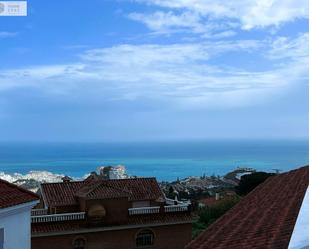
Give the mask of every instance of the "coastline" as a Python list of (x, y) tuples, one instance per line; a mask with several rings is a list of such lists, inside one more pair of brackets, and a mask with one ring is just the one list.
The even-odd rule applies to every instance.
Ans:
[(23, 143), (0, 143), (0, 171), (9, 174), (19, 173), (26, 174), (31, 171), (49, 171), (55, 174), (61, 174), (79, 178), (92, 171), (100, 165), (113, 165), (124, 164), (131, 175), (148, 176), (155, 177), (160, 181), (172, 181), (190, 176), (213, 175), (223, 175), (239, 167), (249, 166), (261, 171), (269, 171), (276, 169), (286, 171), (309, 164), (309, 141), (260, 141), (229, 141), (195, 141), (184, 143), (169, 142), (163, 143), (134, 143), (130, 144), (122, 143), (101, 144), (97, 143), (79, 143), (75, 144), (61, 143), (42, 143), (38, 144), (34, 143), (27, 144)]
[[(62, 182), (64, 177), (68, 177), (74, 181), (82, 181), (92, 174), (97, 174), (103, 176), (107, 179), (122, 179), (140, 177), (140, 176), (131, 175), (127, 173), (125, 166), (121, 165), (115, 166), (100, 166), (95, 170), (86, 174), (82, 177), (74, 177), (61, 174), (55, 174), (48, 171), (31, 171), (24, 175), (19, 173), (7, 174), (3, 172), (0, 172), (0, 179), (2, 179), (37, 193), (40, 183), (45, 183)], [(186, 190), (194, 192), (198, 190), (206, 190), (210, 189), (232, 187), (237, 185), (241, 177), (246, 174), (250, 174), (257, 171), (252, 168), (237, 168), (232, 171), (222, 176), (217, 175), (207, 176), (206, 175), (200, 176), (190, 176), (174, 181), (160, 181), (160, 184), (163, 191), (167, 193), (170, 186), (173, 186), (178, 192)]]

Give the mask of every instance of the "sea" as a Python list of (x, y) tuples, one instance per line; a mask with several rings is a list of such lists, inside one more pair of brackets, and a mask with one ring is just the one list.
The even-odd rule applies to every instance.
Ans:
[(305, 165), (309, 165), (309, 141), (296, 140), (260, 140), (256, 141), (248, 140), (217, 140), (213, 141), (194, 141), (113, 143), (0, 143), (0, 171), (8, 174), (15, 173), (24, 174), (34, 170), (39, 171), (49, 171), (53, 173), (69, 175), (75, 177), (81, 177), (103, 165), (116, 165), (120, 164), (125, 166), (129, 175), (144, 176), (153, 176), (162, 181), (172, 181), (190, 176), (215, 175), (223, 175), (239, 167), (249, 167), (261, 171), (273, 172), (277, 170), (284, 172)]

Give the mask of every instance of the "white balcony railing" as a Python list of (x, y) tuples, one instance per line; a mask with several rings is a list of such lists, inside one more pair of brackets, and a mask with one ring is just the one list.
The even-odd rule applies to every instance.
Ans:
[(166, 197), (166, 201), (165, 199), (167, 205), (175, 205), (175, 200), (167, 198)]
[(48, 210), (46, 209), (32, 209), (31, 212), (31, 216), (36, 216), (47, 215), (48, 214)]
[[(129, 215), (136, 215), (149, 214), (153, 214), (160, 213), (160, 207), (158, 206), (154, 207), (148, 207), (134, 208), (130, 208), (129, 211)], [(164, 206), (164, 212), (168, 213), (175, 212), (184, 212), (189, 211), (189, 205), (187, 204), (181, 204), (177, 205), (172, 205)]]
[(167, 198), (166, 197), (165, 201), (167, 205), (177, 205), (181, 204), (179, 205), (184, 204), (190, 204), (190, 201), (183, 201), (175, 200)]
[(66, 213), (60, 214), (46, 215), (32, 216), (31, 218), (31, 222), (34, 223), (38, 223), (53, 222), (64, 221), (81, 220), (85, 219), (85, 212), (82, 212), (78, 213)]
[(165, 206), (164, 209), (165, 212), (184, 212), (189, 210), (188, 207), (188, 205), (187, 204), (184, 204), (180, 205), (175, 205)]
[(146, 214), (152, 214), (159, 213), (160, 211), (160, 207), (158, 206), (154, 206), (156, 207), (149, 207), (133, 208), (129, 208), (129, 215), (133, 215)]

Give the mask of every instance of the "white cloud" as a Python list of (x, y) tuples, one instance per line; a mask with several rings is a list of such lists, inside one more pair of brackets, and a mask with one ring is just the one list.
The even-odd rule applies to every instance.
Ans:
[(231, 37), (236, 35), (237, 34), (236, 32), (231, 30), (227, 30), (227, 31), (218, 32), (218, 33), (207, 34), (207, 33), (202, 36), (204, 38), (213, 39), (217, 39)]
[(205, 19), (205, 17), (199, 13), (192, 11), (184, 11), (178, 14), (172, 11), (156, 11), (156, 12), (149, 14), (136, 13), (136, 12), (131, 13), (127, 16), (132, 20), (139, 21), (146, 25), (154, 34), (160, 34), (183, 33), (190, 33), (201, 34), (205, 37), (210, 38), (219, 38), (228, 37), (236, 34), (231, 29), (238, 25), (234, 22), (230, 21), (224, 22), (217, 22)]
[(201, 18), (198, 13), (184, 12), (178, 15), (170, 11), (166, 12), (158, 11), (151, 14), (133, 13), (129, 14), (129, 18), (133, 20), (142, 22), (150, 29), (155, 32), (163, 34), (165, 33), (186, 31), (188, 29), (196, 33), (203, 33), (208, 31), (212, 27), (205, 25), (201, 25)]
[[(308, 63), (304, 64), (292, 60), (287, 64), (279, 66), (272, 70), (256, 71), (250, 71), (231, 65), (212, 64), (211, 61), (217, 57), (224, 56), (228, 53), (233, 52), (238, 54), (256, 52), (269, 49), (269, 45), (265, 42), (250, 40), (242, 40), (238, 41), (228, 41), (201, 43), (191, 43), (167, 45), (119, 45), (112, 47), (88, 50), (82, 53), (78, 62), (70, 64), (58, 65), (34, 66), (20, 69), (4, 70), (0, 71), (0, 91), (6, 90), (18, 87), (35, 87), (49, 94), (64, 94), (69, 97), (86, 94), (90, 92), (107, 100), (124, 99), (134, 99), (138, 98), (162, 100), (182, 106), (201, 107), (226, 107), (241, 106), (265, 100), (268, 96), (273, 96), (283, 91), (301, 78), (308, 77)], [(289, 40), (288, 44), (305, 44), (296, 40)], [(276, 48), (272, 46), (270, 54), (276, 54)], [(284, 45), (284, 47), (296, 49), (297, 45), (289, 46)], [(275, 41), (270, 45), (274, 46), (279, 42)], [(286, 52), (288, 54), (290, 50), (288, 48)], [(302, 40), (304, 36), (298, 39)]]
[(269, 54), (270, 58), (277, 59), (284, 59), (289, 58), (294, 60), (298, 60), (304, 58), (308, 58), (309, 56), (309, 33), (302, 33), (304, 34), (300, 34), (297, 38), (293, 39), (288, 37), (280, 37), (275, 40), (272, 44), (272, 48)]
[[(153, 30), (161, 31), (162, 27), (177, 28), (190, 28), (194, 31), (199, 30), (203, 30), (203, 26), (209, 25), (209, 22), (216, 23), (220, 20), (230, 28), (230, 21), (235, 27), (235, 20), (243, 30), (249, 30), (255, 28), (262, 28), (272, 26), (278, 26), (284, 23), (292, 21), (302, 18), (309, 18), (309, 1), (305, 0), (231, 0), (229, 1), (223, 0), (144, 0), (135, 0), (139, 2), (166, 8), (166, 12), (161, 12), (148, 15), (134, 13), (133, 18), (144, 23)], [(175, 15), (170, 11), (177, 11), (181, 14)], [(158, 18), (157, 23), (154, 17)]]
[(0, 71), (0, 91), (5, 91), (13, 88), (26, 87), (32, 87), (50, 92), (50, 93), (65, 94), (69, 93), (70, 89), (76, 87), (75, 82), (84, 79), (92, 79), (92, 75), (86, 72), (83, 64), (79, 63), (74, 64), (52, 65), (36, 66), (32, 66), (19, 69), (13, 69)]
[(3, 38), (8, 38), (17, 36), (18, 33), (16, 32), (12, 32), (0, 31), (0, 39)]

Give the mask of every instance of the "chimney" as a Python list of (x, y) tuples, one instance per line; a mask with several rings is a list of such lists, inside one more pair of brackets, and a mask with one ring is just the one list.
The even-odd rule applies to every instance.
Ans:
[(220, 198), (220, 195), (221, 194), (217, 193), (215, 195), (215, 199), (217, 202)]
[(62, 179), (63, 182), (66, 183), (70, 182), (70, 181), (73, 179), (67, 176), (64, 176)]
[(178, 203), (178, 198), (179, 192), (175, 190), (174, 193), (175, 194), (174, 199), (174, 205), (177, 205)]

